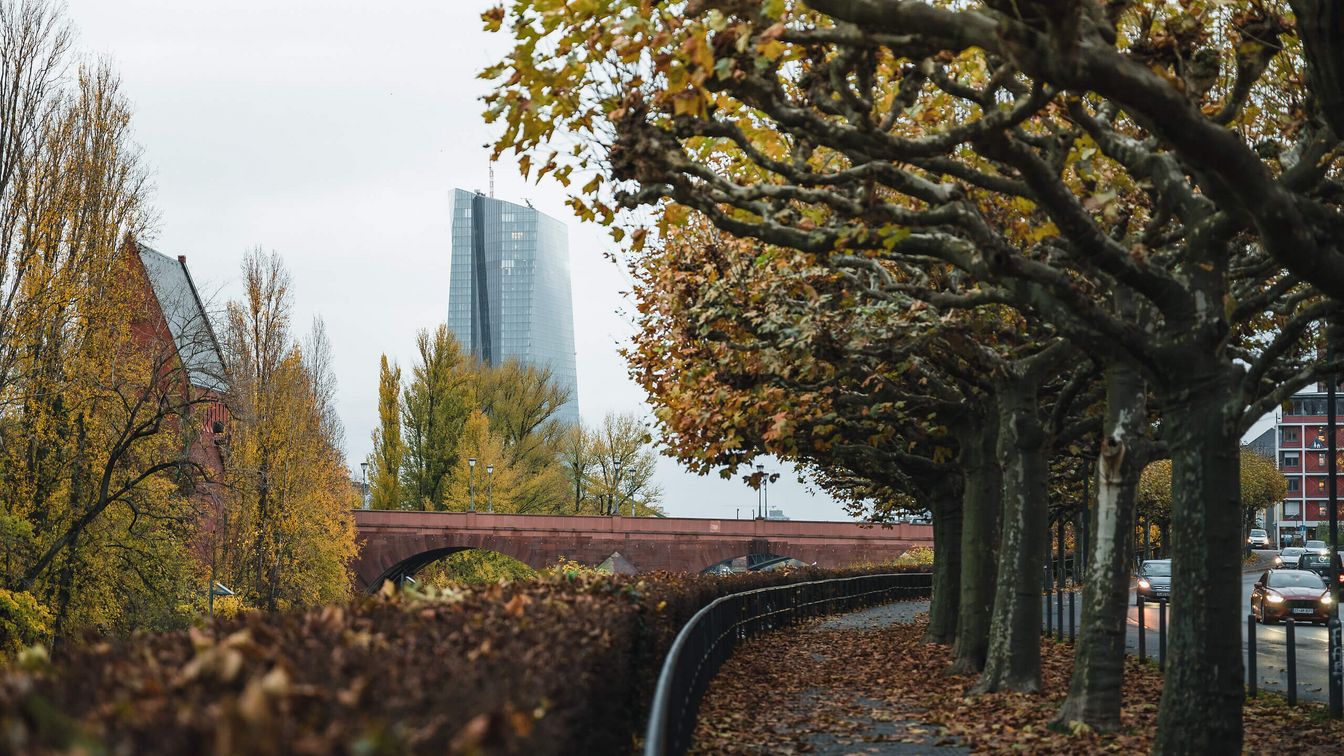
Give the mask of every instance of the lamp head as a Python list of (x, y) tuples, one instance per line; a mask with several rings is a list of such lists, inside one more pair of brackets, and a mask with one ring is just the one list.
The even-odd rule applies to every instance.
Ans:
[(495, 467), (491, 464), (486, 466), (487, 473), (492, 474)]
[(468, 461), (469, 467), (473, 468), (476, 464), (476, 459), (474, 458), (469, 458)]

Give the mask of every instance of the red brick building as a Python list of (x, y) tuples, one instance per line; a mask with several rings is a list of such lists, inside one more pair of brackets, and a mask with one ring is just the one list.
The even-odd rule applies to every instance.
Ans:
[[(1286, 403), (1276, 425), (1277, 465), (1287, 480), (1288, 490), (1284, 500), (1275, 509), (1271, 537), (1277, 537), (1280, 544), (1295, 536), (1304, 539), (1324, 539), (1328, 537), (1328, 451), (1326, 395), (1326, 384), (1319, 384), (1296, 394)], [(1344, 423), (1336, 428), (1337, 447), (1344, 450)], [(1339, 493), (1344, 494), (1344, 475), (1337, 475)], [(1344, 410), (1344, 394), (1339, 399), (1339, 407)], [(1339, 464), (1337, 470), (1344, 472), (1344, 464)]]
[(224, 399), (225, 386), (222, 353), (203, 301), (187, 267), (185, 256), (170, 257), (128, 237), (124, 247), (132, 284), (141, 294), (141, 305), (132, 326), (137, 339), (146, 349), (169, 356), (163, 369), (170, 380), (180, 383), (183, 398), (190, 402), (192, 437), (187, 455), (204, 473), (204, 479), (196, 485), (194, 496), (199, 508), (203, 528), (208, 532), (221, 508), (219, 494), (224, 472), (224, 450), (229, 424), (229, 414)]

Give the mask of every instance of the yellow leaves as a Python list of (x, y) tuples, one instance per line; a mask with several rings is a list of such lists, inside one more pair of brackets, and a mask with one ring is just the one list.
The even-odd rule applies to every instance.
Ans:
[(500, 31), (505, 15), (505, 9), (501, 6), (494, 6), (481, 14), (481, 18), (484, 23), (485, 30), (492, 33)]

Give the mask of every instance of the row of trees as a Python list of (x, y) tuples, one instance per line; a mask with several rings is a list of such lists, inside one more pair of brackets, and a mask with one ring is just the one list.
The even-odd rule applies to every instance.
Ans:
[(418, 333), (416, 360), (403, 386), (402, 369), (383, 356), (380, 363), (379, 426), (374, 432), (368, 471), (370, 506), (376, 509), (414, 509), (428, 511), (466, 511), (471, 504), (473, 485), (476, 509), (511, 513), (614, 514), (618, 502), (642, 515), (659, 514), (660, 489), (653, 483), (654, 463), (648, 431), (635, 416), (608, 415), (597, 429), (563, 423), (556, 415), (570, 396), (553, 381), (549, 368), (525, 365), (513, 359), (490, 366), (465, 353), (444, 324)]
[[(199, 306), (185, 308), (184, 291), (161, 298), (145, 278), (137, 242), (153, 229), (146, 170), (130, 135), (131, 112), (115, 74), (105, 63), (83, 61), (73, 52), (71, 27), (43, 2), (0, 1), (0, 373), (0, 651), (89, 629), (118, 632), (180, 625), (206, 606), (210, 579), (221, 579), (252, 605), (276, 607), (331, 598), (347, 589), (346, 566), (355, 549), (347, 512), (356, 503), (341, 461), (325, 338), (318, 329), (310, 348), (299, 350), (287, 332), (288, 293), (279, 261), (252, 255), (245, 264), (246, 297), (231, 306), (221, 345)], [(223, 476), (206, 443), (207, 415), (225, 424), (216, 436), (225, 463)], [(233, 410), (230, 422), (214, 410), (221, 403)]]
[[(1096, 3), (1089, 0), (952, 3), (890, 0), (653, 5), (624, 0), (582, 6), (521, 0), (485, 13), (486, 28), (510, 30), (515, 48), (485, 75), (497, 82), (486, 117), (504, 126), (495, 151), (514, 150), (562, 182), (593, 175), (570, 200), (579, 215), (612, 225), (618, 241), (630, 232), (616, 222), (623, 207), (655, 220), (632, 234), (641, 318), (632, 360), (677, 454), (699, 469), (738, 468), (763, 452), (794, 459), (874, 520), (913, 500), (932, 509), (938, 550), (928, 639), (955, 643), (955, 671), (979, 673), (978, 691), (1039, 689), (1040, 596), (1014, 588), (1035, 581), (1044, 557), (1047, 507), (1071, 507), (1085, 466), (1094, 465), (1093, 541), (1073, 680), (1058, 720), (1118, 727), (1126, 604), (1139, 475), (1151, 460), (1169, 458), (1173, 589), (1183, 600), (1173, 619), (1156, 749), (1167, 754), (1237, 750), (1241, 743), (1239, 438), (1254, 421), (1300, 388), (1342, 368), (1344, 249), (1340, 249), (1344, 92), (1337, 10), (1326, 0)], [(550, 146), (562, 131), (574, 149)]]

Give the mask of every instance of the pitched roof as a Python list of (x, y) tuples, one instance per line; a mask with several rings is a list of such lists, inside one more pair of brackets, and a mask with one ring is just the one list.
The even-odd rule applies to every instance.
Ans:
[(183, 259), (174, 259), (143, 244), (137, 244), (139, 256), (162, 313), (171, 333), (192, 385), (204, 389), (222, 392), (225, 388), (221, 351), (206, 310)]

